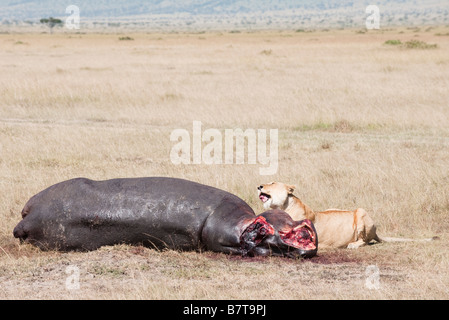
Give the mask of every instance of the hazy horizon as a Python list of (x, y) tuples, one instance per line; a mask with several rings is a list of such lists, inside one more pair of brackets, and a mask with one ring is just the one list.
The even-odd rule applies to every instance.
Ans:
[[(52, 0), (0, 0), (0, 23), (4, 25), (38, 25), (41, 18), (55, 17), (64, 20), (68, 18), (71, 12), (66, 13), (67, 6), (74, 5), (79, 9), (80, 24), (87, 28), (93, 28), (98, 23), (102, 24), (118, 23), (155, 29), (221, 29), (293, 28), (364, 27), (367, 16), (366, 7), (372, 3), (368, 1), (323, 1), (299, 0), (275, 1), (262, 0), (190, 1), (182, 1), (162, 0), (144, 2), (135, 0), (125, 2), (114, 0), (97, 1), (93, 3), (86, 0), (72, 1), (61, 1), (55, 4)], [(423, 25), (449, 25), (449, 2), (440, 0), (424, 1), (415, 1), (385, 0), (375, 3), (379, 7), (381, 26), (404, 25), (410, 26)]]

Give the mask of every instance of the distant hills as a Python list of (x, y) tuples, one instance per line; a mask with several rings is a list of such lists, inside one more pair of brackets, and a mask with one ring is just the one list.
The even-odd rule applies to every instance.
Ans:
[(38, 25), (41, 18), (53, 17), (65, 20), (69, 15), (65, 9), (70, 5), (76, 5), (80, 12), (80, 24), (85, 28), (114, 27), (125, 26), (138, 29), (143, 28), (149, 29), (172, 30), (182, 29), (191, 30), (236, 29), (266, 29), (289, 28), (293, 29), (310, 28), (328, 28), (365, 27), (365, 21), (368, 15), (365, 10), (370, 3), (379, 6), (381, 26), (402, 25), (433, 25), (440, 24), (449, 25), (449, 0), (416, 0), (412, 1), (398, 0), (361, 1), (333, 0), (328, 1), (316, 0), (223, 0), (185, 0), (181, 1), (167, 0), (140, 1), (134, 0), (99, 0), (95, 1), (79, 0), (56, 1), (52, 0), (0, 0), (0, 23), (5, 26)]

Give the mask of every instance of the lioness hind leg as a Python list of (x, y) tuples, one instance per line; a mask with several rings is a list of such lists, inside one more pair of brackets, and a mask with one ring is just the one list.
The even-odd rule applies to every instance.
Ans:
[(347, 248), (350, 249), (356, 249), (363, 246), (367, 245), (367, 243), (362, 239), (357, 240), (359, 241), (352, 242), (348, 244)]
[(366, 229), (365, 216), (366, 218), (367, 214), (365, 210), (359, 208), (353, 212), (354, 216), (353, 217), (353, 226), (354, 234), (353, 241), (349, 243), (348, 242), (347, 248), (350, 249), (356, 249), (360, 247), (364, 246), (367, 244)]
[(348, 243), (347, 248), (352, 249), (356, 249), (366, 245), (373, 240), (380, 242), (382, 242), (377, 235), (376, 231), (376, 227), (373, 221), (366, 211), (362, 208), (358, 208), (358, 209), (354, 211), (354, 216), (353, 225), (354, 235), (353, 242)]
[(376, 242), (381, 242), (381, 240), (378, 236), (376, 232), (376, 227), (373, 221), (367, 212), (363, 208), (358, 208), (355, 213), (357, 223), (357, 239), (361, 239), (367, 244), (373, 240), (378, 241)]

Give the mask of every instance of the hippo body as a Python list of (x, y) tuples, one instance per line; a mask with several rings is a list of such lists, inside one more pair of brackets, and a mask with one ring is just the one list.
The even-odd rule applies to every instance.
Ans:
[[(93, 250), (105, 245), (124, 244), (135, 244), (158, 248), (167, 248), (179, 250), (205, 250), (246, 255), (266, 255), (270, 254), (284, 255), (283, 250), (268, 250), (279, 241), (283, 242), (273, 227), (263, 216), (256, 216), (247, 203), (233, 194), (213, 187), (182, 179), (161, 177), (147, 177), (145, 178), (130, 178), (95, 181), (84, 178), (77, 178), (56, 184), (38, 193), (29, 200), (22, 211), (22, 219), (13, 231), (15, 237), (46, 250)], [(263, 242), (268, 238), (272, 239), (267, 243)], [(298, 248), (293, 248), (288, 252), (293, 252)]]

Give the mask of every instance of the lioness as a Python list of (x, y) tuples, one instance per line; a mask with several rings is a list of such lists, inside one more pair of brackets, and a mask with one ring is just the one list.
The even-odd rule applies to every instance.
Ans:
[[(258, 187), (258, 193), (265, 209), (280, 209), (286, 211), (295, 220), (309, 219), (314, 223), (317, 233), (319, 246), (322, 248), (330, 247), (337, 248), (358, 248), (365, 245), (374, 240), (378, 242), (403, 241), (414, 241), (413, 239), (395, 238), (384, 238), (380, 239), (376, 232), (376, 228), (373, 221), (365, 210), (361, 208), (351, 211), (335, 209), (330, 209), (320, 212), (315, 212), (294, 195), (295, 186), (286, 184), (279, 182), (273, 182), (268, 184), (263, 184)], [(421, 241), (428, 241), (436, 238), (424, 239)]]

